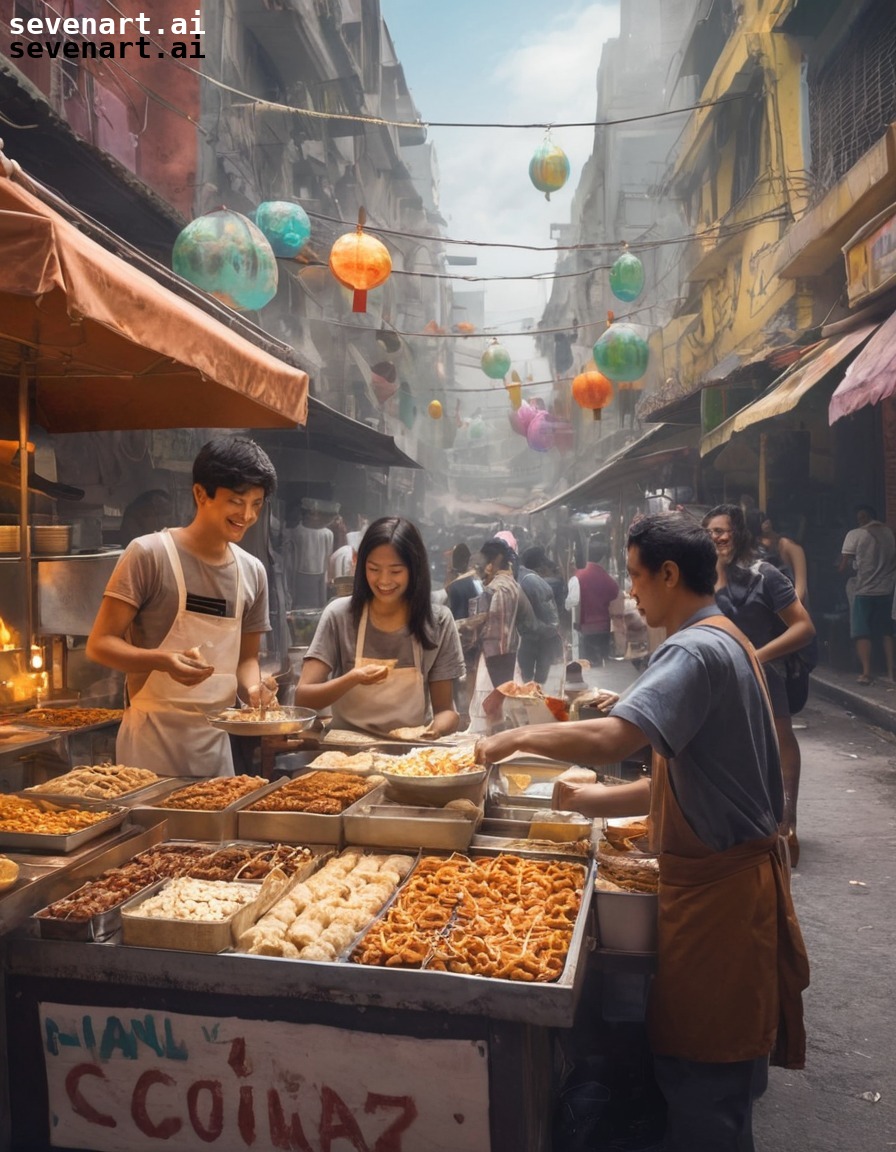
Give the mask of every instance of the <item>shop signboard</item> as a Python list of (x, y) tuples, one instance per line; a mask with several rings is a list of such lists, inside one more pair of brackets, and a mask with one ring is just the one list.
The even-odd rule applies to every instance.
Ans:
[(850, 306), (854, 306), (896, 284), (896, 205), (892, 205), (862, 228), (843, 248), (846, 263), (848, 298)]
[(53, 1147), (90, 1149), (96, 1152), (143, 1152), (164, 1147), (175, 1152), (215, 1149), (268, 1148), (302, 1152), (489, 1152), (488, 1045), (478, 1040), (430, 1039), (348, 1030), (318, 1025), (180, 1014), (165, 1011), (40, 1003), (40, 1017), (48, 1093), (50, 1142)]

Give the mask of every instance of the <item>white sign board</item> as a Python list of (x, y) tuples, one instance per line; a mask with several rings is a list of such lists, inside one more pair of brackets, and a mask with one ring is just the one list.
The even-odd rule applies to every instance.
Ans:
[(39, 1007), (48, 1086), (50, 1143), (54, 1146), (90, 1149), (94, 1152), (127, 1152), (264, 1149), (292, 1152), (489, 1152), (487, 1045), (480, 1041), (422, 1039), (345, 1030), (318, 1025), (197, 1016), (165, 1012), (41, 1003)]

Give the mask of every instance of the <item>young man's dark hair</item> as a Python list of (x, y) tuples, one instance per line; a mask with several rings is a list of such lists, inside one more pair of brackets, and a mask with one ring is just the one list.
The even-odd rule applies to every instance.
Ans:
[(257, 443), (247, 437), (218, 437), (209, 441), (201, 448), (194, 461), (192, 477), (194, 484), (200, 484), (212, 499), (220, 486), (242, 494), (253, 486), (262, 488), (266, 497), (270, 497), (276, 486), (276, 473), (270, 458)]
[(862, 512), (866, 513), (873, 521), (877, 519), (876, 509), (871, 504), (858, 504), (855, 509), (855, 514), (857, 515)]
[(686, 587), (698, 595), (713, 595), (715, 588), (717, 554), (711, 538), (705, 529), (690, 517), (682, 513), (669, 512), (642, 517), (630, 526), (627, 542), (628, 546), (637, 548), (641, 562), (650, 572), (657, 572), (665, 562), (670, 561), (676, 564)]
[(598, 537), (593, 537), (588, 541), (587, 556), (587, 561), (603, 565), (606, 555), (605, 545)]
[(535, 572), (539, 572), (543, 567), (547, 566), (548, 562), (546, 551), (544, 547), (539, 545), (534, 545), (524, 551), (521, 557), (522, 564), (528, 569)]
[(418, 529), (411, 521), (401, 517), (383, 517), (373, 522), (366, 531), (359, 545), (351, 602), (352, 615), (357, 629), (364, 607), (374, 598), (366, 576), (366, 565), (372, 551), (383, 545), (392, 546), (408, 570), (409, 581), (405, 595), (410, 611), (408, 626), (410, 632), (425, 649), (436, 648), (434, 615), (432, 609), (430, 568), (427, 550)]

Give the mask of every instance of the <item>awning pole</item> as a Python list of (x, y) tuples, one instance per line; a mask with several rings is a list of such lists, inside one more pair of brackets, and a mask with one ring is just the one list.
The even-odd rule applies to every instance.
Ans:
[(766, 513), (768, 509), (767, 488), (767, 444), (768, 434), (761, 431), (759, 441), (759, 450), (758, 501), (759, 509)]
[(26, 634), (23, 640), (23, 646), (28, 654), (29, 660), (34, 637), (33, 583), (31, 568), (31, 545), (29, 521), (29, 483), (28, 436), (28, 380), (27, 351), (23, 348), (20, 364), (18, 398), (20, 491), (20, 553), (23, 566), (23, 578), (25, 590), (25, 622)]

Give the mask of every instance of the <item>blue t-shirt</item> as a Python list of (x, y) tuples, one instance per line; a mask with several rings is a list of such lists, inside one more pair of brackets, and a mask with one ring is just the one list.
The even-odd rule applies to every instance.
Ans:
[(791, 605), (797, 598), (792, 581), (771, 563), (759, 560), (747, 567), (730, 567), (727, 574), (727, 584), (716, 591), (716, 601), (721, 611), (735, 623), (757, 649), (762, 647), (781, 634), (787, 627), (777, 614)]
[(637, 725), (657, 752), (668, 759), (671, 786), (684, 815), (695, 835), (712, 850), (723, 851), (738, 843), (767, 836), (773, 832), (783, 816), (783, 783), (773, 722), (749, 659), (737, 641), (717, 628), (689, 626), (719, 612), (714, 606), (699, 611), (653, 653), (648, 666), (626, 695), (612, 708), (612, 714)]

